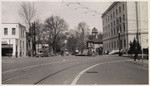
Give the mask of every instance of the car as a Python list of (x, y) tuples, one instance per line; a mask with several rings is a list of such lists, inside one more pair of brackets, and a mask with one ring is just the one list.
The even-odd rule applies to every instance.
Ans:
[(76, 56), (88, 56), (88, 52), (85, 48), (85, 51), (84, 49), (82, 55), (81, 53), (77, 53)]
[[(113, 50), (108, 54), (111, 55), (119, 54), (119, 50)], [(120, 53), (121, 55), (125, 53), (123, 50), (120, 50)]]
[(110, 55), (119, 54), (119, 50), (113, 50), (108, 54)]
[(37, 56), (35, 57), (49, 57), (49, 54), (46, 52), (41, 51), (35, 55)]

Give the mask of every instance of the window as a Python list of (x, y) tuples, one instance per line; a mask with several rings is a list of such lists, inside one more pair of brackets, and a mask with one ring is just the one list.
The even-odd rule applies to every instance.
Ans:
[(124, 9), (124, 3), (123, 5), (123, 11)]
[(123, 20), (125, 20), (125, 15), (123, 15)]
[(12, 28), (12, 35), (15, 35), (16, 33), (16, 32), (15, 28)]
[(119, 7), (119, 13), (121, 13), (121, 7)]
[(115, 17), (115, 12), (113, 12), (113, 17)]
[(118, 10), (116, 8), (116, 15), (118, 15)]
[(115, 20), (114, 22), (114, 27), (115, 25)]
[(8, 35), (8, 28), (4, 28), (4, 35)]
[(111, 20), (112, 18), (112, 13), (111, 15)]
[(120, 22), (121, 24), (121, 17), (119, 17)]

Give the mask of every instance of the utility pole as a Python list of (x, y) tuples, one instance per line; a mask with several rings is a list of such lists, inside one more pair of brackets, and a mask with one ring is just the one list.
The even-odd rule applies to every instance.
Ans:
[(31, 44), (31, 57), (33, 57), (33, 24), (31, 22), (32, 27), (31, 25), (30, 32), (31, 30), (30, 34)]
[[(136, 19), (137, 27), (137, 31), (136, 35), (137, 41), (136, 47), (138, 47), (139, 39), (139, 16), (138, 11), (139, 13), (138, 6), (139, 6), (136, 0), (135, 4), (136, 8)], [(143, 48), (141, 44), (142, 52), (142, 64), (143, 62)], [(142, 39), (141, 38), (141, 40), (142, 40)]]
[(32, 27), (33, 31), (33, 56), (36, 56), (36, 45), (35, 34), (36, 36), (35, 27), (35, 20), (33, 23), (33, 29)]
[(137, 28), (136, 39), (137, 37), (137, 42), (139, 42), (139, 27), (138, 14), (138, 4), (139, 3), (135, 2), (136, 10), (136, 18)]

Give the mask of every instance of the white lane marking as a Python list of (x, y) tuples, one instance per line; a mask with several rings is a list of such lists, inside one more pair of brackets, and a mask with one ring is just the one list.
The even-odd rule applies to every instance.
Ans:
[(80, 72), (75, 78), (72, 82), (71, 85), (75, 85), (83, 73), (92, 68), (102, 64), (111, 63), (122, 62), (127, 61), (129, 60), (120, 60), (118, 61), (106, 62), (99, 63), (89, 67), (86, 69)]
[(88, 70), (94, 67), (99, 65), (100, 64), (96, 64), (80, 72), (72, 82), (71, 85), (75, 85), (78, 80), (83, 73)]

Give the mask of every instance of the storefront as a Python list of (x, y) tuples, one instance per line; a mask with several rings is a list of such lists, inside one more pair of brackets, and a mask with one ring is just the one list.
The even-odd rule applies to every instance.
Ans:
[(13, 52), (13, 44), (2, 44), (2, 56), (12, 56)]

